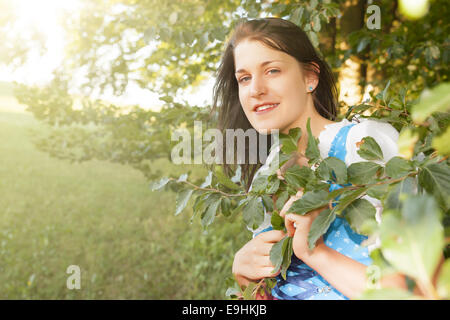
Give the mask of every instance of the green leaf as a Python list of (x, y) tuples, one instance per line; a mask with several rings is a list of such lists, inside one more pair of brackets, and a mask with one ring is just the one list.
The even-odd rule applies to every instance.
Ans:
[(365, 37), (363, 38), (362, 38), (357, 47), (357, 53), (359, 53), (365, 49), (370, 42), (370, 38), (366, 37)]
[(226, 217), (230, 216), (232, 212), (231, 211), (231, 201), (229, 198), (225, 197), (224, 196), (221, 200), (221, 210), (222, 214)]
[(317, 15), (314, 15), (312, 19), (313, 25), (313, 29), (315, 32), (319, 32), (321, 29), (321, 23), (319, 14), (315, 14)]
[(233, 190), (237, 190), (241, 189), (240, 186), (236, 185), (231, 179), (227, 177), (223, 171), (223, 168), (219, 166), (217, 166), (215, 172), (216, 176), (219, 183), (228, 188)]
[(303, 166), (301, 167), (297, 164), (287, 169), (284, 176), (287, 183), (291, 185), (297, 189), (304, 188), (305, 188), (307, 184), (315, 179), (314, 171), (309, 168), (310, 167)]
[(200, 187), (203, 188), (211, 186), (212, 180), (212, 173), (213, 175), (212, 171), (209, 171), (207, 176), (206, 176), (205, 180)]
[(290, 264), (293, 250), (292, 249), (292, 237), (286, 236), (284, 238), (272, 246), (269, 256), (271, 261), (274, 266), (272, 273), (276, 273), (281, 267), (281, 274), (284, 279), (286, 279), (286, 271)]
[(434, 137), (432, 143), (432, 147), (435, 148), (439, 155), (446, 156), (450, 155), (450, 142), (449, 144), (450, 138), (450, 127), (447, 127), (447, 128), (443, 134), (437, 137)]
[(387, 100), (388, 96), (388, 91), (387, 91), (390, 85), (390, 80), (388, 80), (388, 82), (382, 92), (382, 98), (385, 102)]
[(419, 175), (419, 183), (426, 191), (435, 196), (441, 206), (447, 211), (450, 206), (450, 167), (444, 162), (439, 163), (433, 163), (425, 166), (420, 170)]
[(411, 159), (413, 155), (414, 151), (414, 147), (418, 140), (419, 136), (417, 132), (415, 132), (409, 128), (403, 128), (400, 133), (399, 136), (397, 143), (399, 151), (399, 152), (403, 157), (407, 159)]
[(450, 108), (450, 83), (446, 82), (447, 83), (442, 83), (430, 90), (424, 90), (421, 95), (419, 103), (412, 107), (412, 118), (416, 123), (420, 123), (426, 120), (426, 118), (435, 112), (441, 111), (442, 112), (448, 111)]
[(151, 183), (150, 185), (151, 191), (155, 191), (160, 189), (164, 187), (170, 180), (169, 178), (165, 177), (163, 177), (163, 178), (156, 182)]
[(379, 185), (376, 185), (369, 188), (366, 192), (368, 196), (381, 200), (387, 195), (389, 184), (383, 184)]
[(290, 129), (288, 134), (286, 134), (280, 133), (280, 143), (282, 144), (281, 151), (286, 154), (289, 154), (297, 151), (298, 149), (297, 145), (298, 141), (301, 137), (301, 129), (297, 127), (298, 128), (292, 128)]
[(308, 236), (308, 245), (311, 250), (314, 249), (317, 240), (327, 231), (329, 227), (336, 217), (335, 213), (329, 209), (323, 209), (320, 213), (316, 218), (311, 225), (310, 230)]
[(281, 152), (278, 152), (275, 157), (272, 161), (268, 166), (268, 168), (264, 173), (267, 175), (272, 175), (276, 174), (277, 170), (281, 168), (280, 167), (290, 159), (292, 158), (291, 155), (287, 155)]
[(386, 175), (394, 179), (399, 178), (405, 176), (411, 172), (415, 172), (415, 169), (411, 162), (403, 158), (397, 156), (392, 158), (386, 163), (386, 167), (385, 169)]
[(345, 217), (349, 223), (351, 228), (359, 234), (363, 234), (361, 227), (367, 220), (371, 220), (376, 221), (375, 218), (376, 209), (368, 200), (364, 199), (356, 199), (347, 206), (344, 212)]
[(268, 185), (268, 176), (266, 175), (259, 175), (252, 183), (251, 191), (256, 193), (260, 193), (265, 191)]
[(261, 198), (265, 207), (267, 212), (272, 212), (273, 210), (273, 202), (272, 198), (268, 195), (267, 194), (263, 194), (262, 196), (261, 194)]
[(172, 103), (173, 101), (173, 97), (171, 96), (162, 96), (164, 97), (159, 97), (159, 100), (161, 100), (167, 103)]
[(279, 215), (278, 211), (273, 211), (271, 217), (271, 224), (274, 230), (282, 230), (285, 228), (284, 219)]
[(319, 159), (320, 161), (320, 153), (318, 145), (319, 143), (318, 139), (315, 138), (312, 133), (310, 126), (310, 118), (308, 118), (307, 122), (308, 142), (307, 147), (305, 152), (305, 156), (309, 159), (309, 164), (311, 164), (316, 163)]
[(288, 199), (289, 197), (289, 195), (287, 191), (283, 191), (278, 197), (276, 201), (276, 208), (278, 211), (282, 211), (281, 210)]
[(352, 164), (347, 168), (348, 180), (349, 182), (356, 185), (368, 184), (377, 173), (381, 166), (375, 163), (371, 162), (357, 162)]
[(276, 273), (280, 268), (282, 264), (283, 260), (283, 248), (286, 248), (288, 239), (290, 237), (286, 236), (285, 237), (273, 245), (270, 251), (269, 255), (271, 263), (275, 266), (272, 273)]
[(253, 294), (255, 289), (257, 285), (257, 283), (253, 282), (249, 282), (249, 283), (245, 289), (243, 293), (243, 296), (244, 300), (252, 300), (254, 299), (254, 295)]
[(280, 186), (280, 181), (277, 177), (271, 176), (270, 175), (268, 184), (266, 188), (266, 194), (275, 194), (278, 190)]
[(312, 10), (316, 8), (318, 4), (318, 0), (311, 0), (309, 3), (310, 9)]
[(178, 179), (177, 182), (183, 182), (187, 181), (188, 174), (184, 173), (186, 174), (182, 174)]
[(176, 203), (176, 209), (175, 216), (179, 214), (186, 206), (194, 190), (192, 189), (187, 189), (182, 191), (177, 194)]
[(365, 111), (370, 108), (373, 108), (373, 106), (368, 104), (360, 104), (362, 105), (355, 106), (350, 109), (350, 108), (345, 117), (346, 119), (352, 112), (355, 113), (361, 113)]
[(365, 137), (361, 140), (362, 144), (358, 150), (357, 151), (358, 155), (363, 158), (367, 160), (383, 160), (383, 153), (380, 147), (374, 138), (368, 136), (366, 137)]
[(260, 226), (264, 219), (264, 210), (262, 202), (256, 197), (250, 197), (250, 199), (243, 209), (243, 217), (244, 221), (248, 227), (252, 229), (256, 229)]
[(292, 205), (288, 211), (294, 213), (302, 215), (309, 212), (313, 210), (324, 206), (329, 203), (328, 196), (328, 192), (324, 190), (320, 190), (316, 191), (311, 191), (307, 192), (299, 199), (293, 202)]
[(301, 23), (304, 10), (304, 7), (300, 6), (299, 5), (292, 13), (290, 19), (292, 22), (298, 25)]
[(336, 189), (332, 191), (328, 194), (328, 198), (329, 200), (334, 199), (339, 196), (343, 194), (344, 193), (349, 191), (349, 189), (345, 188), (342, 188)]
[(317, 33), (313, 31), (308, 31), (307, 33), (310, 40), (313, 45), (313, 46), (317, 48), (319, 45), (319, 39)]
[(335, 212), (337, 213), (341, 213), (344, 209), (354, 201), (360, 197), (366, 192), (368, 188), (367, 187), (363, 187), (356, 190), (350, 190), (345, 192), (339, 200), (338, 204), (335, 208)]
[(249, 198), (242, 198), (234, 209), (232, 209), (231, 215), (237, 214), (244, 206), (248, 204)]
[(384, 209), (400, 209), (402, 206), (402, 202), (399, 200), (408, 195), (412, 195), (417, 193), (417, 186), (416, 179), (412, 177), (408, 177), (398, 183), (388, 186), (388, 191), (384, 205)]
[[(205, 196), (203, 195), (199, 195), (195, 200), (193, 207), (193, 214), (190, 220), (191, 224), (193, 220), (198, 213), (203, 213), (206, 209), (205, 200)], [(210, 195), (208, 194), (207, 194), (206, 197)]]
[(397, 270), (419, 281), (426, 286), (431, 286), (431, 278), (435, 271), (440, 259), (444, 245), (444, 231), (440, 221), (440, 212), (433, 197), (426, 195), (409, 196), (404, 202), (401, 212), (389, 210), (383, 213), (383, 218), (380, 230), (381, 242), (383, 250), (383, 255), (390, 264), (394, 266)]
[(319, 181), (317, 178), (312, 179), (314, 180), (308, 182), (308, 183), (304, 189), (304, 193), (315, 190), (324, 190), (328, 192), (330, 187), (330, 186), (328, 183)]
[(389, 102), (388, 107), (389, 107), (393, 109), (399, 110), (403, 110), (403, 106), (404, 107), (402, 102), (399, 98), (395, 97)]
[(280, 275), (281, 273), (282, 278), (286, 280), (286, 273), (288, 269), (291, 264), (291, 260), (293, 253), (293, 239), (292, 237), (288, 237), (287, 241), (286, 239), (287, 245), (283, 246), (283, 260), (281, 266), (281, 270)]
[(228, 287), (225, 293), (225, 296), (231, 298), (231, 299), (235, 299), (240, 295), (241, 291), (239, 287), (236, 282), (236, 284), (230, 287)]
[(316, 171), (320, 178), (326, 181), (331, 181), (335, 182), (339, 184), (345, 184), (347, 181), (347, 168), (344, 162), (338, 158), (332, 157), (328, 157), (323, 160), (320, 164)]
[(205, 227), (209, 226), (213, 221), (216, 215), (218, 209), (221, 202), (221, 201), (220, 197), (219, 199), (216, 198), (208, 207), (206, 211), (202, 214), (201, 219), (202, 226)]

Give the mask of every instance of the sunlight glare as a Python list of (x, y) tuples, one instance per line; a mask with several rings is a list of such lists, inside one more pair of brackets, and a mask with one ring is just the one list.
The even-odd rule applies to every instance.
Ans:
[(23, 66), (13, 72), (11, 70), (7, 70), (0, 75), (0, 80), (15, 81), (31, 84), (46, 82), (50, 80), (52, 71), (59, 65), (64, 56), (65, 32), (60, 22), (64, 11), (69, 11), (76, 10), (80, 2), (77, 0), (15, 0), (8, 0), (11, 2), (15, 18), (13, 31), (20, 39), (31, 40), (36, 31), (44, 41), (46, 51), (43, 56), (35, 47), (29, 53), (28, 62)]

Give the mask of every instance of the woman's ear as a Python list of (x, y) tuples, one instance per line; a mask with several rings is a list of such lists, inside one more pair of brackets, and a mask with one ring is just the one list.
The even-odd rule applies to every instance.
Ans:
[(305, 71), (305, 75), (306, 91), (309, 93), (313, 92), (316, 88), (318, 86), (319, 80), (320, 69), (319, 65), (315, 62), (310, 62), (306, 64)]

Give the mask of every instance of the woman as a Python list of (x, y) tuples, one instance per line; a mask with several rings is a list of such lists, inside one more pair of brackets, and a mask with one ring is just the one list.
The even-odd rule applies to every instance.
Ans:
[[(348, 165), (354, 162), (363, 161), (356, 152), (356, 142), (371, 134), (381, 147), (386, 161), (397, 154), (396, 143), (398, 132), (390, 124), (366, 121), (356, 124), (345, 120), (335, 123), (337, 90), (329, 67), (318, 55), (305, 33), (293, 23), (275, 17), (241, 22), (236, 28), (226, 47), (218, 73), (213, 102), (214, 110), (219, 104), (219, 123), (221, 129), (255, 129), (260, 133), (269, 133), (276, 129), (284, 133), (295, 127), (301, 128), (302, 136), (298, 144), (299, 154), (304, 155), (307, 144), (306, 122), (310, 117), (312, 134), (320, 140), (319, 146), (322, 157), (333, 156), (340, 158)], [(371, 263), (367, 248), (361, 244), (366, 238), (353, 232), (344, 219), (336, 218), (325, 235), (319, 239), (312, 251), (308, 249), (307, 238), (311, 224), (321, 211), (316, 210), (305, 215), (286, 214), (292, 202), (301, 196), (301, 190), (288, 201), (281, 212), (289, 235), (293, 237), (294, 256), (285, 281), (278, 275), (276, 287), (271, 292), (276, 299), (345, 299), (357, 297), (366, 288), (366, 268)], [(250, 282), (277, 275), (272, 273), (274, 268), (268, 255), (273, 245), (285, 236), (284, 232), (271, 229), (270, 214), (266, 212), (264, 224), (254, 231), (254, 237), (236, 253), (233, 265), (233, 274), (240, 285), (245, 286)], [(265, 164), (254, 175), (257, 166), (243, 165), (242, 169), (247, 182), (247, 189), (251, 188), (250, 184), (254, 177), (265, 170), (272, 158), (270, 154)], [(394, 275), (383, 279), (381, 285), (407, 288), (403, 276)], [(299, 166), (308, 165), (307, 159), (303, 156), (296, 159)], [(378, 208), (378, 219), (382, 209), (375, 199), (369, 198)]]

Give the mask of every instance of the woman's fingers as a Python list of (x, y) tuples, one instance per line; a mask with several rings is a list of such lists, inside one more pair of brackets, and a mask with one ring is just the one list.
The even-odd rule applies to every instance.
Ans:
[(252, 240), (254, 240), (253, 252), (257, 255), (264, 256), (269, 256), (273, 245), (283, 239), (287, 235), (284, 231), (280, 230), (269, 230), (271, 231), (264, 232), (260, 234)]
[(272, 267), (265, 267), (260, 269), (259, 272), (259, 276), (262, 278), (268, 278), (277, 276), (280, 272), (282, 270), (277, 270), (277, 271), (273, 273), (274, 269), (273, 265)]
[(277, 178), (280, 180), (285, 180), (282, 173), (280, 169), (277, 169), (276, 174), (277, 174)]
[(271, 261), (269, 256), (260, 256), (259, 258), (258, 256), (258, 261), (255, 263), (257, 264), (259, 268), (269, 268), (269, 267), (273, 269), (274, 267), (274, 266)]
[(292, 237), (296, 231), (309, 232), (310, 226), (314, 220), (320, 213), (324, 209), (316, 209), (304, 215), (300, 215), (293, 213), (288, 214), (284, 216), (285, 221), (285, 225), (287, 230), (288, 235)]
[(258, 246), (258, 251), (257, 253), (262, 256), (269, 256), (272, 248), (275, 243), (271, 243), (265, 242)]
[(285, 220), (284, 220), (287, 231), (287, 234), (291, 237), (293, 237), (295, 233), (296, 229), (296, 221), (294, 215), (296, 214), (289, 214), (285, 216)]
[(264, 232), (263, 232), (257, 236), (261, 241), (268, 243), (275, 243), (279, 241), (285, 237), (286, 235), (286, 233), (284, 231), (280, 230), (272, 230)]
[(299, 199), (303, 196), (303, 189), (300, 189), (297, 193), (296, 195), (290, 197), (288, 201), (285, 204), (279, 214), (282, 217), (284, 217), (292, 205), (292, 203)]

